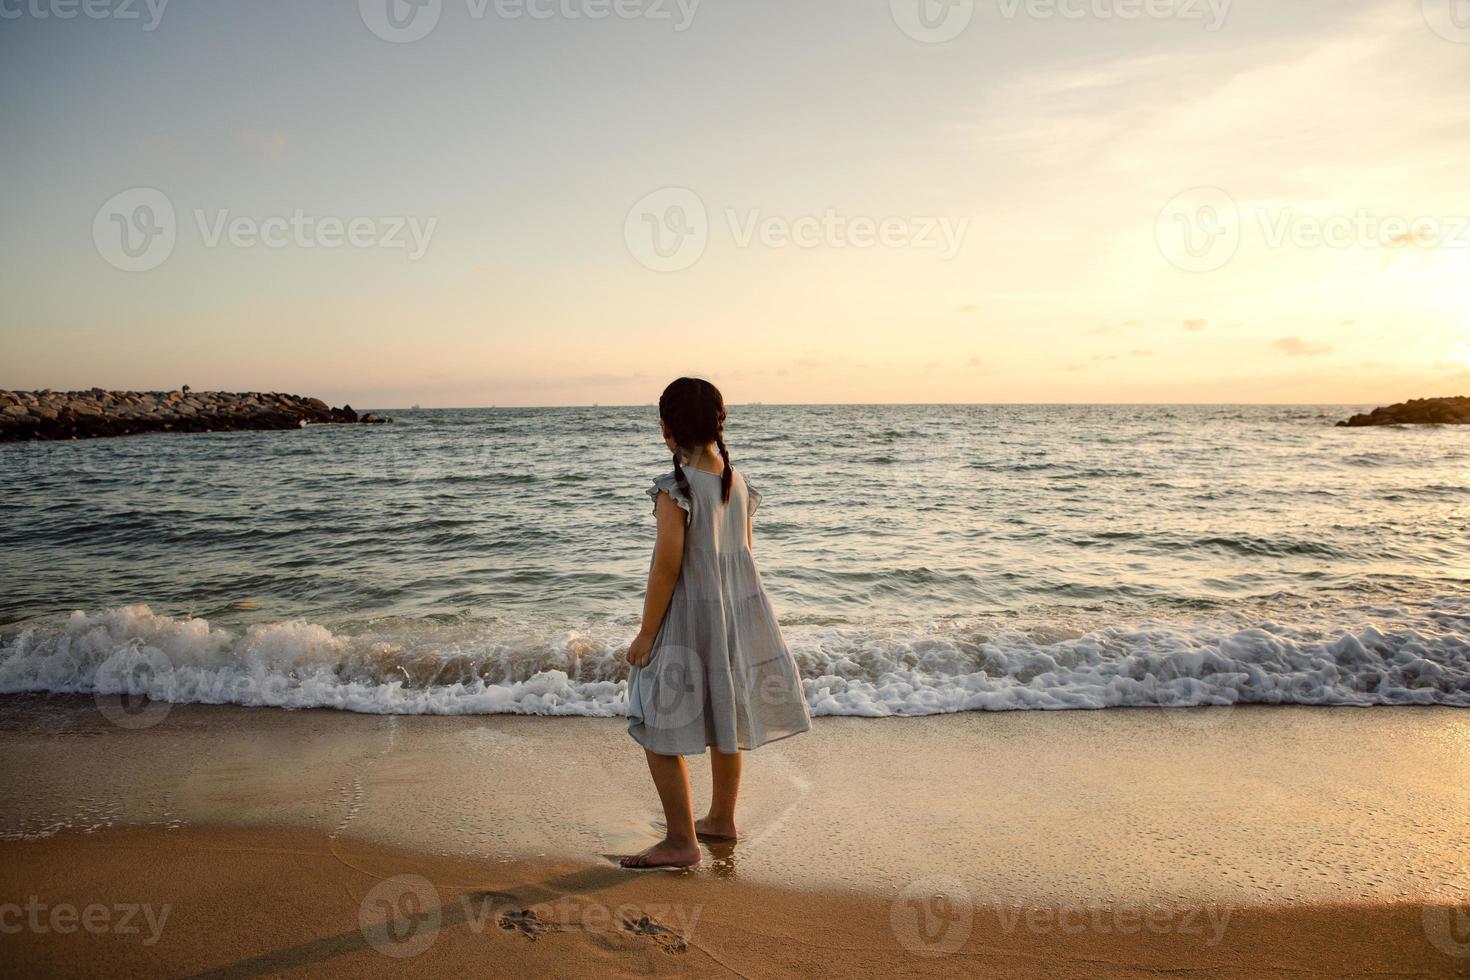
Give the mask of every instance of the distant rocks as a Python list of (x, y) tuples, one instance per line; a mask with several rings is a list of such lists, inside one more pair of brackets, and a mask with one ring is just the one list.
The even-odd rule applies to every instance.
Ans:
[(1415, 399), (1385, 407), (1376, 408), (1370, 413), (1353, 415), (1349, 420), (1336, 422), (1337, 426), (1356, 427), (1379, 425), (1418, 424), (1470, 424), (1470, 397), (1461, 396), (1419, 399)]
[(293, 429), (310, 424), (381, 424), (392, 420), (369, 413), (361, 416), (349, 406), (335, 409), (318, 399), (276, 392), (198, 392), (186, 386), (174, 391), (112, 391), (96, 388), (85, 391), (0, 391), (0, 443), (9, 441), (92, 438), (163, 431), (194, 432)]

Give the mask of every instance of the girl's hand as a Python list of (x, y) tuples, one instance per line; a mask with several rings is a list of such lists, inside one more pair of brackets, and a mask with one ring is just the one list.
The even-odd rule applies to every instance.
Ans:
[(628, 663), (636, 667), (643, 667), (648, 663), (652, 656), (653, 637), (640, 633), (631, 643), (625, 656)]

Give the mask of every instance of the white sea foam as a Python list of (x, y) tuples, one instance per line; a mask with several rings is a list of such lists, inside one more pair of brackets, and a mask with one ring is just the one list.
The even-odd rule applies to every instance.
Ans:
[[(1358, 607), (1305, 623), (1215, 621), (1189, 624), (1146, 622), (1060, 637), (1043, 630), (980, 633), (952, 628), (787, 628), (813, 714), (877, 717), (988, 710), (1263, 704), (1470, 706), (1470, 601), (1448, 596), (1422, 606), (1400, 609)], [(38, 692), (145, 695), (153, 700), (298, 708), (319, 707), (387, 714), (517, 714), (615, 716), (626, 710), (626, 668), (621, 658), (627, 635), (563, 632), (542, 636), (493, 624), (454, 625), (399, 620), (347, 635), (302, 621), (253, 626), (239, 634), (199, 619), (168, 617), (136, 605), (7, 629), (0, 638), (0, 693)]]

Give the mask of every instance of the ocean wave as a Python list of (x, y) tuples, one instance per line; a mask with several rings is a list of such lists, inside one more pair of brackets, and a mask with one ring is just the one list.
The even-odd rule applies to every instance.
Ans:
[(1251, 557), (1309, 556), (1323, 558), (1354, 558), (1353, 554), (1343, 549), (1322, 541), (1291, 537), (1283, 534), (1276, 537), (1242, 534), (1231, 536), (1208, 536), (1186, 541), (1173, 541), (1172, 546), (1191, 552), (1201, 549), (1216, 549)]
[[(1248, 622), (1230, 617), (1184, 624), (1153, 621), (1078, 631), (1059, 626), (985, 631), (970, 627), (787, 627), (813, 715), (912, 716), (975, 710), (1078, 709), (1254, 704), (1470, 706), (1470, 602), (1451, 596), (1410, 608), (1357, 607), (1320, 620), (1300, 623)], [(237, 633), (197, 618), (175, 618), (136, 605), (7, 628), (0, 636), (0, 693), (143, 694), (154, 701), (342, 710), (390, 714), (515, 714), (617, 716), (626, 712), (625, 625), (542, 633), (501, 623), (425, 619), (384, 621), (350, 633), (303, 621), (256, 625)]]

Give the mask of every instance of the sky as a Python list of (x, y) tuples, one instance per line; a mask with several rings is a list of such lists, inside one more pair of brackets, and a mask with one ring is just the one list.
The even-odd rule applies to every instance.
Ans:
[(360, 407), (647, 404), (679, 373), (712, 378), (732, 402), (1264, 402), (1376, 404), (1470, 389), (1470, 0), (358, 0), (0, 0), (0, 388), (175, 388), (294, 391)]

